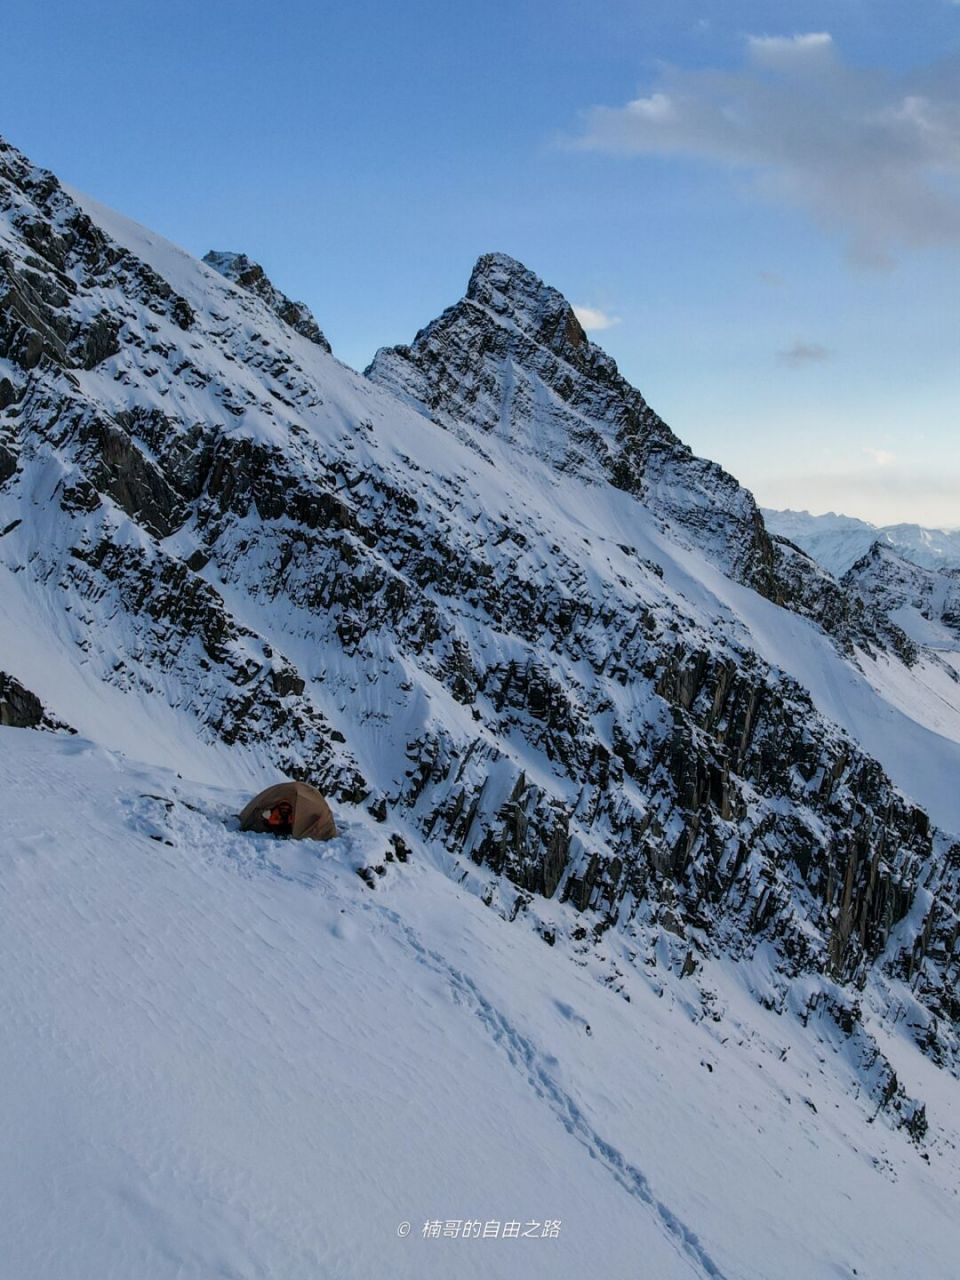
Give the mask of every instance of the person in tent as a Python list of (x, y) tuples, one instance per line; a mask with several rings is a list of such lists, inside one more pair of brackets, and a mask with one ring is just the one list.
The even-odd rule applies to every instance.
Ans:
[(264, 816), (271, 832), (276, 837), (293, 836), (293, 809), (290, 803), (286, 801), (281, 801), (268, 811), (264, 810)]
[(323, 841), (333, 838), (337, 835), (336, 823), (327, 801), (321, 793), (304, 781), (288, 780), (268, 786), (245, 805), (239, 817), (240, 830), (261, 833), (273, 832), (277, 837)]

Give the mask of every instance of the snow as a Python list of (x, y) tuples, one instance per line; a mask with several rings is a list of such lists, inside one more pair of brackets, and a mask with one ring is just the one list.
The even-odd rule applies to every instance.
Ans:
[[(6, 925), (0, 937), (0, 1183), (4, 1198), (0, 1243), (6, 1275), (42, 1280), (229, 1276), (237, 1280), (396, 1277), (574, 1277), (586, 1274), (763, 1278), (952, 1276), (959, 1243), (956, 1095), (905, 1039), (894, 1045), (905, 1077), (921, 1077), (943, 1138), (926, 1161), (901, 1132), (865, 1123), (843, 1053), (755, 1004), (741, 966), (716, 964), (722, 1021), (685, 1014), (684, 983), (628, 975), (629, 1004), (522, 926), (506, 922), (420, 855), (391, 865), (371, 892), (354, 869), (383, 856), (384, 833), (358, 812), (338, 813), (343, 837), (314, 848), (238, 833), (231, 818), (245, 794), (194, 783), (80, 740), (0, 729), (0, 780), (9, 834), (0, 866)], [(423, 1239), (428, 1220), (561, 1221), (557, 1239)]]
[(880, 695), (903, 715), (916, 722), (921, 722), (936, 733), (954, 742), (960, 742), (960, 684), (950, 672), (960, 667), (952, 667), (942, 660), (951, 655), (921, 656), (913, 667), (907, 670), (902, 664), (891, 661), (888, 655), (879, 653), (872, 655), (860, 654), (859, 660), (866, 679)]
[(774, 666), (790, 675), (807, 690), (820, 713), (840, 725), (880, 763), (891, 778), (948, 831), (960, 832), (960, 793), (955, 780), (960, 774), (960, 700), (953, 685), (954, 699), (946, 702), (943, 690), (931, 686), (928, 666), (910, 668), (888, 656), (874, 662), (858, 655), (864, 670), (842, 659), (830, 639), (813, 623), (779, 607), (722, 574), (696, 554), (668, 541), (661, 533), (638, 526), (635, 506), (627, 495), (607, 491), (591, 510), (587, 521), (610, 530), (613, 541), (630, 540), (640, 553), (663, 567), (665, 584), (679, 594), (705, 628), (718, 616), (728, 619), (738, 637)]
[(937, 650), (960, 650), (960, 639), (955, 632), (946, 627), (941, 621), (925, 617), (915, 605), (905, 604), (890, 612), (890, 618), (916, 643), (925, 647)]

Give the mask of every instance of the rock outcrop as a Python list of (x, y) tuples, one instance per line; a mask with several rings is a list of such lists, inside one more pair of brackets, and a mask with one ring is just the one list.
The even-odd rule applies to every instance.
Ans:
[(294, 302), (274, 286), (260, 265), (241, 253), (211, 250), (204, 256), (203, 261), (231, 281), (265, 302), (278, 318), (297, 332), (329, 353), (330, 345), (320, 329), (310, 309), (303, 302)]
[(463, 299), (418, 333), (412, 344), (380, 349), (365, 374), (476, 448), (476, 430), (516, 451), (531, 453), (563, 473), (581, 476), (587, 484), (609, 484), (638, 498), (666, 527), (673, 538), (694, 547), (732, 576), (783, 606), (817, 621), (851, 653), (855, 646), (892, 645), (909, 659), (911, 648), (888, 620), (873, 616), (859, 598), (841, 590), (832, 577), (790, 542), (770, 536), (752, 495), (716, 463), (696, 456), (671, 430), (621, 374), (611, 357), (589, 340), (567, 299), (520, 263), (504, 254), (489, 254), (478, 259)]
[(878, 540), (846, 573), (842, 581), (847, 591), (858, 596), (876, 613), (899, 619), (917, 642), (960, 651), (960, 569), (923, 567), (907, 559)]
[(33, 693), (25, 688), (19, 681), (3, 672), (0, 672), (0, 725), (21, 728), (29, 728), (73, 732), (68, 726), (48, 714), (39, 698)]

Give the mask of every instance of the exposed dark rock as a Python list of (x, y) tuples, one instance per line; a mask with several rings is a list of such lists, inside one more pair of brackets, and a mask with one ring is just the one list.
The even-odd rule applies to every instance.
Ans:
[(40, 700), (17, 681), (4, 673), (0, 673), (0, 724), (15, 727), (37, 727), (42, 723), (44, 716), (43, 708)]
[(119, 351), (118, 335), (120, 330), (120, 322), (106, 314), (100, 313), (82, 335), (82, 350), (81, 361), (84, 369), (90, 370)]
[(292, 301), (273, 285), (260, 265), (248, 258), (245, 254), (211, 250), (204, 257), (203, 261), (242, 288), (262, 299), (277, 316), (297, 332), (329, 353), (331, 347), (306, 304)]
[(119, 424), (95, 418), (78, 425), (78, 432), (84, 443), (79, 456), (90, 460), (90, 478), (99, 491), (109, 496), (129, 515), (137, 519), (151, 532), (160, 537), (168, 537), (183, 521), (187, 513), (178, 495), (155, 464), (146, 458), (130, 436)]
[(72, 733), (72, 729), (49, 715), (45, 710), (39, 698), (10, 675), (0, 672), (0, 725), (21, 728), (38, 728), (52, 730), (66, 730)]
[(4, 377), (0, 379), (0, 411), (17, 402), (18, 396), (17, 390), (8, 378)]

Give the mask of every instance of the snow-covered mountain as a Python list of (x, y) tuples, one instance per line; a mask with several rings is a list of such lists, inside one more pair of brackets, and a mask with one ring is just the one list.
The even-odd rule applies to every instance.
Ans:
[[(211, 986), (218, 1040), (201, 1033), (207, 951), (196, 919), (226, 912), (213, 931), (217, 973), (234, 967), (255, 1019), (278, 1028), (289, 1107), (315, 1104), (324, 1082), (295, 1066), (301, 1053), (335, 1077), (354, 1056), (404, 1064), (395, 1099), (422, 1129), (435, 1099), (443, 1119), (485, 1090), (540, 1159), (517, 1169), (564, 1168), (589, 1205), (611, 1188), (609, 1274), (623, 1273), (634, 1223), (669, 1275), (851, 1275), (858, 1249), (895, 1275), (892, 1219), (801, 1248), (795, 1229), (746, 1244), (759, 1178), (736, 1216), (727, 1181), (773, 1139), (736, 1136), (745, 1114), (805, 1152), (786, 1183), (828, 1216), (842, 1166), (861, 1206), (884, 1203), (887, 1176), (910, 1180), (910, 1203), (941, 1205), (956, 1175), (955, 1075), (960, 1064), (956, 942), (960, 934), (960, 683), (932, 683), (927, 662), (875, 592), (837, 581), (794, 544), (769, 534), (750, 494), (717, 465), (694, 457), (586, 336), (562, 296), (503, 254), (479, 259), (463, 299), (406, 345), (379, 352), (365, 377), (333, 358), (314, 319), (240, 255), (191, 256), (79, 194), (0, 143), (0, 721), (54, 732), (4, 731), (6, 790), (20, 805), (35, 775), (77, 803), (51, 806), (41, 840), (16, 817), (16, 856), (6, 869), (25, 933), (5, 960), (7, 1021), (32, 1027), (5, 1059), (11, 1072), (38, 1058), (54, 1083), (68, 1058), (56, 1038), (86, 1054), (123, 1014), (126, 953), (141, 954), (149, 992), (128, 1025), (136, 1046), (153, 1009), (166, 1033), (185, 1036), (207, 1108), (224, 1085), (224, 1116), (253, 1088), (262, 1122), (294, 1132), (261, 1083), (276, 1059), (258, 1050), (239, 1071), (252, 1026), (218, 976)], [(304, 1225), (303, 1204), (271, 1205), (260, 1253), (229, 1250), (253, 1203), (236, 1149), (206, 1165), (190, 1139), (149, 1186), (162, 1128), (190, 1124), (171, 1086), (156, 1133), (128, 1151), (115, 1125), (90, 1175), (115, 1213), (125, 1149), (136, 1188), (132, 1215), (190, 1275), (451, 1274), (448, 1255), (394, 1254), (394, 1234), (353, 1254), (329, 1229), (323, 1247)], [(347, 836), (318, 863), (223, 825), (242, 795), (283, 773), (307, 777), (332, 795)], [(330, 1136), (343, 1192), (407, 1181), (427, 1214), (423, 1165), (410, 1184), (394, 1125), (384, 1168), (373, 1168), (389, 1076), (370, 1066), (371, 1124), (338, 1112)], [(85, 1032), (32, 956), (38, 930), (82, 951), (77, 966), (105, 996)], [(179, 1231), (178, 1179), (227, 1207), (209, 1246)], [(692, 1191), (669, 1133), (671, 1086), (690, 1088), (678, 1141), (693, 1152), (715, 1123), (717, 1148)], [(489, 1195), (504, 1145), (472, 1119), (459, 1131), (485, 1158), (457, 1194)], [(439, 1191), (456, 1184), (455, 1148), (433, 1128)], [(83, 926), (100, 892), (112, 953), (103, 957)], [(126, 1058), (106, 1057), (133, 1115), (140, 1085)], [(279, 993), (326, 959), (338, 978), (308, 974), (302, 1007)], [(147, 882), (132, 912), (125, 850)], [(559, 1273), (546, 1253), (503, 1274)], [(356, 1108), (364, 1072), (336, 1092), (338, 1107)], [(775, 1238), (791, 1242), (779, 1273), (761, 1255)], [(343, 960), (330, 940), (337, 926), (362, 939)], [(580, 1042), (595, 1023), (613, 1026), (599, 1054)], [(314, 1025), (324, 1008), (335, 1009), (332, 1048)], [(706, 1041), (726, 1049), (716, 1082)], [(456, 1274), (490, 1273), (486, 1253)], [(280, 1145), (268, 1163), (288, 1187)], [(304, 1142), (327, 1134), (311, 1112)], [(53, 867), (66, 842), (61, 897)]]
[(418, 334), (411, 345), (379, 350), (366, 375), (500, 465), (516, 466), (518, 452), (550, 465), (551, 471), (595, 485), (604, 483), (640, 499), (645, 515), (677, 545), (690, 548), (769, 599), (812, 618), (847, 643), (898, 645), (899, 636), (877, 634), (878, 619), (867, 615), (807, 558), (781, 539), (770, 537), (751, 494), (717, 464), (694, 456), (619, 372), (609, 356), (588, 340), (568, 301), (520, 263), (503, 254), (487, 254), (477, 262), (464, 298)]
[(837, 515), (813, 516), (806, 512), (764, 510), (765, 521), (774, 533), (800, 546), (840, 580), (847, 594), (861, 599), (871, 617), (883, 619), (907, 636), (918, 649), (913, 665), (916, 674), (950, 705), (955, 704), (954, 677), (960, 670), (960, 533), (903, 524), (879, 528), (856, 519)]
[(845, 573), (843, 583), (848, 589), (857, 593), (871, 609), (892, 619), (917, 644), (933, 650), (960, 654), (960, 569), (925, 569), (899, 555), (879, 541)]
[(840, 578), (877, 543), (922, 567), (935, 570), (960, 568), (960, 531), (929, 528), (907, 523), (878, 527), (856, 518), (832, 513), (813, 515), (806, 511), (778, 510), (762, 508), (763, 517), (769, 530), (792, 541), (806, 551), (835, 577)]

